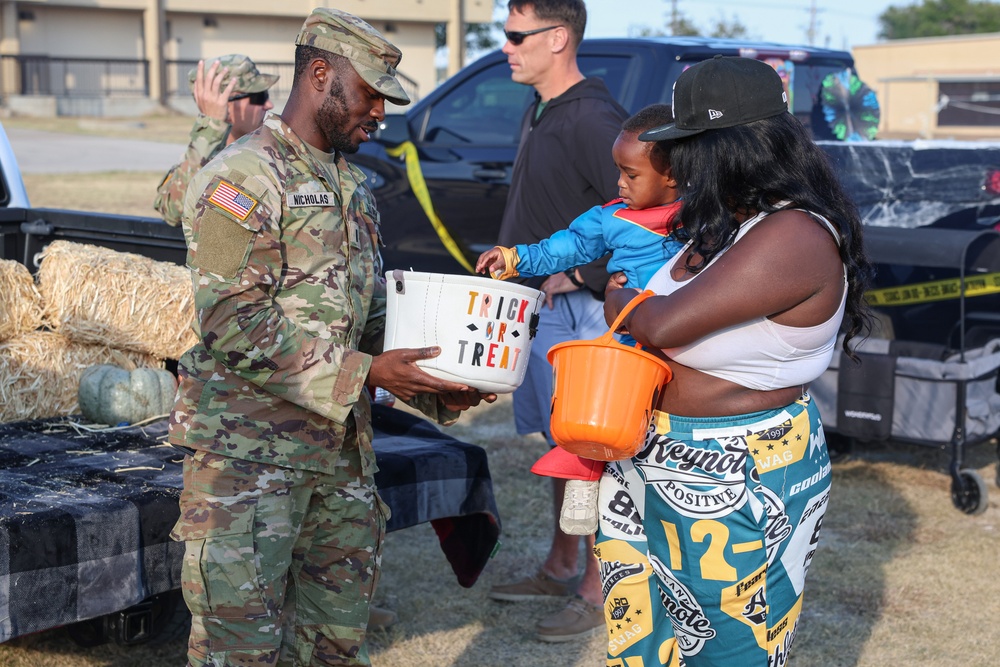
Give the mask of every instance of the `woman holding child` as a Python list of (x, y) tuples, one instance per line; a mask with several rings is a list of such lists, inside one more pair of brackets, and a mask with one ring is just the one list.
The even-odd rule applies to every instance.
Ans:
[[(639, 135), (643, 141), (668, 141), (672, 174), (683, 198), (678, 235), (688, 243), (646, 285), (657, 294), (638, 305), (624, 320), (623, 330), (649, 349), (662, 350), (674, 373), (665, 387), (643, 450), (634, 459), (607, 464), (600, 486), (600, 524), (596, 550), (601, 561), (611, 665), (635, 664), (736, 667), (785, 665), (801, 609), (804, 580), (817, 543), (830, 489), (830, 464), (818, 411), (805, 389), (829, 365), (841, 325), (848, 341), (867, 327), (868, 314), (862, 297), (869, 268), (863, 253), (860, 220), (823, 155), (788, 110), (781, 78), (766, 64), (752, 59), (718, 57), (692, 66), (679, 77), (674, 90), (674, 122)], [(638, 291), (613, 278), (606, 293), (605, 316), (610, 324)]]

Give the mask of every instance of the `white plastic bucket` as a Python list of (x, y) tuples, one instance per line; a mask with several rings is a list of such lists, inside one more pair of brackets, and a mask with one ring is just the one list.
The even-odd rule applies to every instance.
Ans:
[(384, 349), (391, 349), (439, 346), (442, 351), (438, 357), (416, 363), (428, 373), (439, 378), (466, 384), (483, 392), (511, 393), (523, 380), (542, 302), (543, 292), (521, 285), (482, 277), (416, 272), (396, 269), (386, 273), (387, 287), (387, 314)]

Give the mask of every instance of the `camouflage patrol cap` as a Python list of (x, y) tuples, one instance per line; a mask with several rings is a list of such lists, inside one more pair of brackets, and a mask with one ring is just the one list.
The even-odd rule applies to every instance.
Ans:
[(295, 45), (307, 45), (346, 57), (363, 80), (390, 101), (398, 105), (405, 105), (411, 102), (396, 77), (396, 69), (402, 57), (401, 51), (387, 40), (369, 24), (356, 16), (336, 9), (326, 8), (315, 8), (307, 18), (295, 41)]
[[(232, 94), (245, 94), (262, 92), (270, 88), (278, 79), (278, 75), (261, 73), (251, 59), (245, 55), (239, 54), (228, 54), (215, 59), (205, 60), (205, 68), (206, 74), (214, 62), (218, 61), (220, 69), (228, 68), (228, 72), (223, 77), (220, 84), (220, 91), (225, 89), (232, 77), (238, 79)], [(197, 66), (188, 73), (189, 84), (193, 86), (197, 72)]]

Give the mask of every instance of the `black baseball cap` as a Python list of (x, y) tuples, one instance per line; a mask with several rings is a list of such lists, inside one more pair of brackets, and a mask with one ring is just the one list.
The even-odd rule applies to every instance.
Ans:
[(639, 135), (640, 141), (659, 141), (686, 137), (708, 130), (736, 126), (788, 112), (787, 97), (781, 79), (775, 70), (767, 63), (750, 58), (718, 56), (698, 63), (681, 73), (674, 84), (672, 104), (675, 122), (648, 130)]

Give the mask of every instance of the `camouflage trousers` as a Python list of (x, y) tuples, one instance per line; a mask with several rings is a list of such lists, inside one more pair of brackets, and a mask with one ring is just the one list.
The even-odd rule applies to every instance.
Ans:
[(376, 494), (373, 477), (362, 475), (360, 452), (346, 444), (331, 475), (278, 467), (199, 451), (185, 458), (181, 514), (171, 536), (186, 543), (181, 580), (184, 597), (193, 617), (188, 651), (189, 667), (293, 667), (370, 664), (365, 639), (369, 606), (377, 581), (388, 509)]

